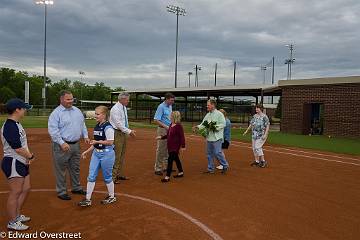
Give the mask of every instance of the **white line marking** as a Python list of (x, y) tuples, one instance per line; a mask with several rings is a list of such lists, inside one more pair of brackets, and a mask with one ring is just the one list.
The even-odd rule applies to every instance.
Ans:
[[(154, 200), (146, 198), (128, 194), (122, 193), (115, 193), (115, 195), (143, 201), (149, 203), (162, 207), (175, 213), (181, 216), (182, 216), (201, 229), (213, 239), (216, 240), (223, 240), (223, 238), (221, 237), (216, 233), (204, 224), (202, 223), (198, 220), (192, 217), (188, 214), (176, 208), (161, 202)], [(31, 192), (56, 192), (56, 190), (52, 189), (31, 189)], [(108, 194), (104, 191), (94, 191), (94, 193)], [(6, 194), (9, 192), (7, 191), (0, 191), (0, 194)]]
[[(310, 151), (305, 151), (294, 149), (292, 149), (281, 147), (268, 146), (270, 145), (266, 146), (267, 150), (269, 148), (281, 150), (291, 151), (295, 152), (311, 154), (316, 155), (330, 157), (342, 159), (354, 160), (355, 161), (360, 161), (360, 158), (354, 158), (341, 156), (330, 154), (332, 155), (328, 154), (318, 153)], [(235, 141), (232, 142), (237, 143), (239, 144), (251, 146), (251, 145), (252, 144), (248, 143), (241, 142)], [(196, 135), (192, 135), (194, 134), (190, 135), (192, 137), (201, 139), (201, 137)], [(314, 151), (316, 151), (315, 149)]]
[[(269, 148), (281, 150), (296, 152), (301, 153), (317, 155), (322, 156), (336, 158), (341, 159), (345, 159), (355, 161), (360, 161), (360, 159), (356, 158), (345, 157), (341, 156), (325, 154), (313, 152), (299, 150), (286, 148), (276, 147), (270, 146), (266, 146), (267, 150)], [(244, 145), (249, 145), (248, 143), (236, 142), (234, 143), (236, 143)]]
[[(292, 153), (284, 152), (273, 150), (269, 150), (268, 147), (265, 147), (265, 151), (269, 152), (273, 152), (283, 154), (296, 156), (308, 158), (313, 159), (318, 159), (323, 161), (334, 162), (342, 164), (352, 165), (356, 166), (360, 166), (360, 164), (355, 163), (347, 162), (336, 160), (332, 160), (324, 158), (319, 157), (309, 156)], [(249, 146), (245, 146), (243, 145), (249, 145), (247, 144), (240, 143), (239, 145), (237, 142), (232, 142), (231, 146), (232, 145), (239, 147), (242, 147), (251, 149), (253, 148)], [(199, 140), (199, 138), (197, 137), (187, 137), (191, 139)], [(313, 154), (311, 153), (309, 152), (309, 154)]]

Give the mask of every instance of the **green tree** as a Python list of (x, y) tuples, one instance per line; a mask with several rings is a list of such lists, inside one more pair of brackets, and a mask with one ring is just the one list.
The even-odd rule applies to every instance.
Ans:
[(47, 99), (48, 105), (55, 105), (59, 104), (59, 93), (63, 90), (67, 90), (71, 91), (71, 80), (70, 80), (66, 78), (64, 79), (63, 79), (58, 82), (51, 83), (48, 89)]
[(110, 87), (104, 86), (106, 85), (102, 82), (97, 82), (96, 81), (95, 86), (91, 87), (90, 91), (92, 98), (88, 100), (110, 100), (110, 94), (112, 90)]
[(0, 71), (0, 86), (7, 86), (11, 81), (14, 78), (15, 74), (15, 70), (13, 69), (5, 68), (1, 68)]
[(30, 94), (29, 99), (30, 103), (34, 105), (41, 105), (42, 103), (42, 94), (43, 82), (43, 78), (39, 76), (33, 75), (33, 76), (28, 78), (29, 84), (29, 90)]
[(1, 88), (0, 89), (0, 94), (1, 92), (0, 99), (0, 103), (5, 103), (10, 99), (16, 97), (16, 94), (9, 88), (5, 86)]
[[(43, 76), (34, 75), (30, 76), (27, 72), (21, 71), (15, 71), (14, 69), (6, 68), (0, 68), (0, 102), (6, 102), (9, 98), (16, 97), (24, 99), (25, 89), (25, 82), (29, 80), (30, 86), (30, 103), (34, 105), (42, 105)], [(46, 79), (47, 86), (46, 93), (47, 101), (47, 105), (57, 105), (59, 102), (59, 93), (63, 90), (70, 90), (77, 99), (92, 100), (110, 100), (111, 92), (114, 91), (123, 91), (124, 89), (120, 87), (113, 89), (107, 86), (102, 82), (96, 82), (94, 86), (91, 86), (79, 81), (72, 81), (69, 79), (63, 79), (57, 82), (52, 82), (50, 78)]]
[(86, 96), (87, 97), (90, 95), (88, 94), (87, 93), (88, 89), (86, 84), (80, 81), (74, 81), (72, 84), (72, 92), (75, 97), (80, 100), (83, 99), (88, 99), (84, 97)]

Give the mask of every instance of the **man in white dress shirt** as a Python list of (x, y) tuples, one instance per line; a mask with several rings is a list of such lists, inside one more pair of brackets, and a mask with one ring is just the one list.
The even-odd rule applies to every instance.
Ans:
[(130, 129), (129, 128), (127, 110), (126, 106), (128, 105), (130, 96), (128, 93), (124, 92), (118, 95), (118, 102), (111, 108), (110, 115), (110, 120), (109, 118), (111, 124), (115, 130), (115, 137), (114, 141), (115, 147), (115, 161), (113, 169), (113, 180), (115, 184), (118, 184), (120, 180), (126, 180), (130, 179), (124, 175), (124, 164), (126, 145), (126, 139), (128, 135), (135, 137), (135, 131)]

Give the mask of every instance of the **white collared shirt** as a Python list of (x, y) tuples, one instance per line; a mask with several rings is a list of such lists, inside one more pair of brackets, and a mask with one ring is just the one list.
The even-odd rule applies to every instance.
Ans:
[(110, 112), (110, 116), (109, 121), (113, 128), (121, 131), (126, 134), (130, 134), (131, 131), (132, 130), (127, 127), (128, 125), (128, 119), (127, 112), (127, 108), (119, 102), (118, 102), (111, 108)]

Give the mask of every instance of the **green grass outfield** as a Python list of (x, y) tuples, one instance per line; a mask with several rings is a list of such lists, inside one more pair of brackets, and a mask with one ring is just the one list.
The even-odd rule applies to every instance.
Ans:
[[(276, 131), (271, 131), (268, 139), (268, 143), (272, 144), (295, 147), (338, 153), (350, 154), (353, 155), (360, 155), (360, 139), (329, 138), (325, 136), (312, 136), (291, 134), (283, 133)], [(47, 128), (47, 117), (27, 116), (22, 122), (23, 128)], [(232, 129), (232, 139), (247, 142), (251, 142), (251, 136), (250, 132), (247, 136), (241, 136), (245, 129)], [(147, 123), (131, 122), (129, 127), (136, 128), (156, 128), (156, 125)], [(183, 123), (186, 132), (190, 133), (192, 125), (191, 123)], [(87, 127), (91, 127), (95, 125), (95, 120), (86, 120)], [(6, 116), (0, 116), (0, 124), (2, 125), (4, 120), (6, 119)]]

